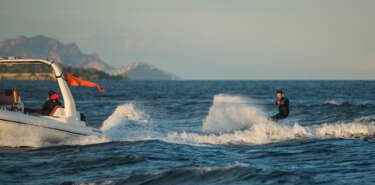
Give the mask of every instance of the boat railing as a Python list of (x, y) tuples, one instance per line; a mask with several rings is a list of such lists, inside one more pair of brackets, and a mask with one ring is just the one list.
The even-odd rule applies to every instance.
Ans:
[(71, 93), (69, 87), (64, 78), (62, 70), (59, 67), (55, 62), (51, 60), (39, 59), (20, 59), (13, 57), (8, 57), (8, 59), (5, 59), (0, 57), (0, 64), (45, 64), (51, 67), (53, 71), (53, 75), (55, 76), (59, 86), (64, 102), (65, 119), (72, 121), (80, 121), (79, 116), (76, 110), (75, 102)]

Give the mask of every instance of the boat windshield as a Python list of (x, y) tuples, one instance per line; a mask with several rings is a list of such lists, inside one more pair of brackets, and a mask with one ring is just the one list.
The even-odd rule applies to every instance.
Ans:
[(52, 69), (50, 66), (43, 64), (2, 64), (0, 68), (0, 80), (55, 80), (55, 75), (53, 75)]
[[(50, 80), (57, 80), (51, 68), (49, 65), (39, 63), (33, 64), (5, 64), (3, 63), (0, 68), (0, 80), (21, 80), (16, 83), (9, 81), (10, 83), (6, 83), (5, 88), (7, 89), (0, 89), (0, 109), (15, 112), (20, 112), (36, 116), (49, 116), (55, 112), (57, 107), (62, 108), (62, 104), (60, 99), (58, 83)], [(54, 96), (59, 98), (50, 99), (52, 90)], [(21, 86), (22, 91), (17, 90), (15, 85)], [(35, 80), (44, 80), (42, 81), (33, 81)]]

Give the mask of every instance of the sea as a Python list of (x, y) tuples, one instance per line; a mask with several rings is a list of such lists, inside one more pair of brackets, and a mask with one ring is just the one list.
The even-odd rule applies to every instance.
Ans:
[[(375, 184), (375, 81), (283, 81), (248, 81), (244, 80), (230, 81), (130, 81), (97, 81), (106, 91), (101, 94), (96, 88), (82, 87), (71, 87), (78, 111), (85, 114), (89, 125), (102, 130), (106, 137), (89, 136), (53, 143), (49, 143), (40, 139), (21, 138), (12, 140), (0, 140), (0, 185), (49, 185), (58, 184), (69, 185), (73, 184), (82, 185), (153, 185), (202, 184), (206, 185), (251, 184), (330, 184)], [(0, 91), (7, 89), (17, 89), (26, 108), (41, 108), (48, 95), (48, 90), (60, 91), (55, 81), (8, 81), (0, 80)], [(288, 118), (277, 122), (271, 121), (267, 118), (277, 113), (277, 108), (273, 107), (277, 90), (283, 90), (290, 103), (290, 114)]]

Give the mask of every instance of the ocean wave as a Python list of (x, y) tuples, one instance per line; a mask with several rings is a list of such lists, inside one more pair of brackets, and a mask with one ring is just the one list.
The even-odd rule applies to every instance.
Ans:
[(230, 184), (280, 184), (281, 181), (285, 184), (296, 184), (305, 183), (314, 184), (314, 180), (302, 173), (291, 172), (286, 170), (262, 168), (257, 167), (245, 163), (235, 162), (236, 163), (224, 166), (200, 167), (179, 167), (161, 171), (154, 173), (140, 172), (131, 174), (129, 177), (121, 178), (111, 178), (104, 180), (93, 182), (82, 182), (77, 184), (84, 185), (101, 185), (124, 184), (160, 184), (165, 185), (186, 184), (184, 185), (207, 184), (223, 185)]
[(264, 144), (296, 139), (311, 138), (361, 138), (375, 134), (375, 119), (365, 117), (357, 119), (350, 123), (326, 123), (318, 125), (307, 126), (303, 126), (298, 123), (285, 123), (287, 122), (278, 123), (268, 120), (266, 114), (262, 111), (260, 107), (256, 107), (252, 103), (257, 104), (254, 100), (245, 97), (220, 94), (214, 97), (213, 104), (210, 109), (208, 114), (202, 123), (202, 133), (190, 132), (176, 132), (176, 131), (164, 133), (152, 126), (150, 117), (142, 111), (137, 109), (134, 104), (125, 104), (118, 106), (114, 112), (103, 124), (102, 129), (108, 137), (126, 141), (143, 140), (159, 140), (170, 143), (174, 143), (194, 145), (219, 144)]
[(247, 164), (238, 162), (234, 162), (236, 163), (225, 166), (199, 167), (184, 167), (176, 168), (168, 170), (162, 170), (158, 172), (154, 173), (146, 173), (142, 172), (134, 174), (127, 178), (122, 178), (110, 179), (98, 182), (78, 183), (82, 185), (91, 184), (103, 185), (106, 184), (168, 184), (203, 184), (230, 184), (239, 180), (245, 180), (248, 176), (248, 174), (253, 174), (262, 170), (251, 167)]
[(267, 122), (267, 118), (265, 114), (260, 110), (256, 107), (247, 105), (250, 103), (255, 101), (248, 98), (237, 96), (232, 96), (223, 94), (219, 94), (214, 97), (213, 105), (210, 108), (208, 116), (204, 119), (202, 129), (206, 132), (228, 132), (232, 131), (246, 128), (251, 125), (258, 123)]
[(318, 125), (303, 126), (298, 123), (274, 122), (267, 119), (267, 115), (258, 107), (256, 101), (246, 97), (218, 94), (213, 99), (213, 103), (206, 118), (202, 122), (202, 133), (181, 131), (183, 132), (163, 132), (153, 126), (151, 117), (143, 111), (138, 109), (134, 103), (128, 103), (119, 105), (113, 113), (104, 121), (101, 129), (110, 139), (125, 141), (150, 140), (159, 140), (170, 143), (174, 143), (194, 145), (219, 144), (264, 144), (296, 139), (311, 138), (361, 138), (375, 134), (375, 119), (371, 117), (365, 117), (359, 118), (349, 123), (326, 123)]
[(148, 121), (147, 119), (148, 115), (141, 111), (137, 110), (136, 111), (135, 104), (131, 103), (127, 103), (125, 104), (119, 105), (111, 115), (104, 121), (102, 125), (101, 130), (105, 131), (109, 130), (115, 126), (119, 126), (119, 123), (124, 123), (124, 120), (133, 121), (136, 123), (147, 123)]
[(115, 110), (103, 123), (101, 129), (105, 135), (112, 139), (118, 140), (119, 139), (123, 139), (130, 138), (128, 139), (143, 138), (150, 138), (152, 125), (148, 124), (149, 122), (149, 115), (145, 113), (137, 108), (135, 103), (126, 103), (118, 106)]
[(336, 100), (332, 99), (334, 100), (329, 100), (324, 102), (324, 104), (336, 105), (340, 106), (338, 105), (349, 104), (348, 102), (340, 100)]
[(230, 95), (218, 95), (214, 97), (214, 102), (207, 117), (203, 122), (202, 130), (207, 133), (197, 133), (177, 132), (169, 133), (163, 140), (167, 142), (174, 142), (190, 144), (263, 144), (278, 142), (294, 139), (307, 138), (361, 138), (375, 134), (375, 120), (364, 118), (355, 120), (351, 123), (326, 123), (318, 125), (308, 126), (302, 126), (297, 123), (290, 124), (286, 123), (277, 123), (267, 120), (265, 114), (258, 108), (250, 104), (224, 104), (220, 103), (224, 99), (229, 99), (234, 100), (238, 103), (242, 101), (247, 102), (250, 100), (239, 97), (230, 97)]
[(329, 100), (325, 101), (323, 105), (327, 105), (342, 106), (370, 106), (374, 105), (374, 102), (372, 101), (354, 101), (356, 100), (350, 101), (346, 101), (338, 99), (331, 99), (333, 100)]
[(375, 105), (375, 102), (371, 100), (350, 100), (334, 99), (330, 99), (332, 100), (318, 101), (305, 101), (301, 100), (299, 101), (295, 100), (291, 101), (293, 104), (293, 105), (305, 107), (343, 107), (362, 106), (369, 107)]
[(48, 146), (65, 145), (87, 145), (98, 144), (110, 142), (112, 141), (111, 139), (107, 137), (91, 136), (82, 136), (80, 137), (74, 138), (66, 140), (56, 144), (44, 144), (44, 146)]
[(367, 124), (361, 123), (350, 123), (324, 124), (316, 126), (302, 126), (296, 123), (292, 126), (288, 125), (283, 125), (275, 123), (265, 123), (257, 124), (250, 128), (245, 130), (241, 130), (230, 133), (207, 134), (191, 133), (184, 132), (180, 133), (175, 132), (169, 134), (163, 141), (194, 145), (199, 144), (265, 144), (285, 141), (294, 139), (313, 138), (319, 139), (328, 138), (362, 138), (373, 135), (375, 134), (375, 122)]
[[(60, 145), (80, 145), (95, 144), (114, 141), (120, 141), (159, 140), (170, 143), (187, 144), (191, 145), (224, 144), (265, 144), (297, 139), (312, 138), (362, 138), (375, 135), (375, 118), (370, 116), (358, 118), (349, 123), (326, 123), (317, 125), (303, 126), (298, 123), (289, 123), (286, 121), (276, 123), (267, 119), (267, 115), (263, 112), (256, 101), (246, 97), (219, 94), (214, 96), (212, 105), (209, 110), (208, 115), (202, 120), (202, 132), (193, 132), (165, 130), (160, 130), (160, 127), (156, 126), (150, 116), (138, 107), (136, 103), (127, 103), (118, 105), (114, 111), (103, 123), (101, 129), (107, 137), (101, 138), (92, 136), (70, 139), (57, 144)], [(38, 147), (51, 145), (40, 140), (35, 132), (30, 139), (24, 140), (7, 140), (8, 147), (10, 142), (11, 146), (19, 146), (26, 143), (27, 146), (31, 146)]]

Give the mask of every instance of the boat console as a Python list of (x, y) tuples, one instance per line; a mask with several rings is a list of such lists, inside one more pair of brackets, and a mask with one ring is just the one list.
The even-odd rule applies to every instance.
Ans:
[(13, 89), (8, 89), (1, 93), (0, 96), (0, 110), (6, 110), (16, 112), (24, 112), (24, 105), (21, 99), (17, 90)]

